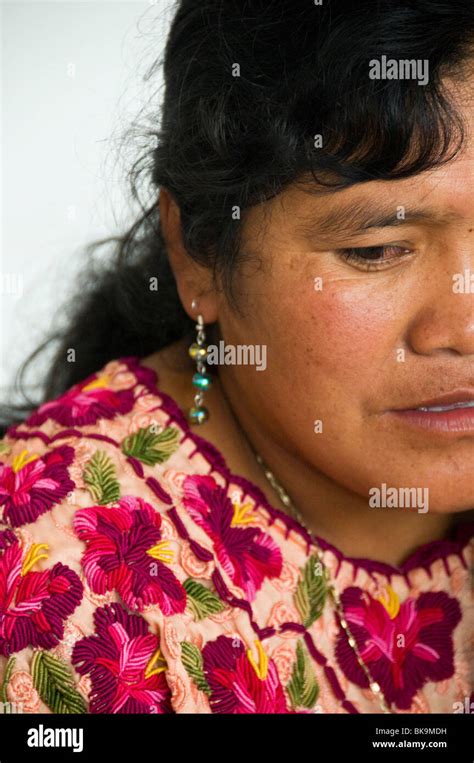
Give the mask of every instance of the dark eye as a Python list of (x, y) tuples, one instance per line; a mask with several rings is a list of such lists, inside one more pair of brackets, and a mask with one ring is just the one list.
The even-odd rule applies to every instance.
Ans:
[(354, 262), (367, 265), (374, 264), (381, 264), (388, 263), (405, 255), (410, 254), (412, 250), (408, 249), (407, 247), (395, 245), (382, 245), (380, 246), (349, 248), (338, 250), (338, 254), (345, 260), (350, 262)]

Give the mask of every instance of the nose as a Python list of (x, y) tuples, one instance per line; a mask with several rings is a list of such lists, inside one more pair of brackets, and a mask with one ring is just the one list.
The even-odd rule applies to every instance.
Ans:
[(425, 298), (409, 329), (409, 342), (414, 352), (423, 355), (430, 355), (446, 352), (460, 356), (474, 355), (474, 269), (470, 267), (462, 267), (455, 271), (444, 264), (444, 267), (432, 272), (426, 283), (419, 285), (425, 292)]

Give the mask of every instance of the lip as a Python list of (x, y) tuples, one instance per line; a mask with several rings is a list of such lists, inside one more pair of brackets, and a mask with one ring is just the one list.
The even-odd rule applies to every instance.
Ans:
[(472, 388), (454, 390), (436, 398), (433, 398), (419, 402), (402, 409), (394, 409), (400, 411), (414, 410), (422, 408), (459, 404), (465, 402), (470, 402), (474, 401), (474, 391)]
[[(405, 423), (420, 429), (428, 430), (432, 434), (474, 434), (474, 392), (471, 388), (449, 392), (436, 398), (423, 401), (410, 408), (394, 409), (389, 412)], [(444, 408), (441, 410), (425, 410), (431, 408)], [(472, 405), (463, 405), (463, 403)]]

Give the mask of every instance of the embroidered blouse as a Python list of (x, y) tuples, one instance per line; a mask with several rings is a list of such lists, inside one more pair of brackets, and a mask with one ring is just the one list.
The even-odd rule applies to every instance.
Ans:
[(160, 390), (158, 376), (135, 356), (118, 358), (56, 398), (38, 407), (24, 423), (10, 427), (0, 445), (0, 701), (27, 713), (382, 713), (339, 623), (324, 577), (317, 568), (316, 538), (361, 654), (394, 713), (464, 713), (472, 700), (473, 633), (471, 571), (474, 545), (474, 522), (458, 525), (451, 538), (422, 545), (400, 568), (371, 560), (347, 557), (322, 538), (312, 536), (288, 514), (268, 504), (260, 488), (230, 471), (221, 453), (192, 429), (174, 400)]

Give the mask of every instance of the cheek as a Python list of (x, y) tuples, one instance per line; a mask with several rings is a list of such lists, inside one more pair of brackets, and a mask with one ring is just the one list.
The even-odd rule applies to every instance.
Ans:
[(288, 338), (293, 348), (292, 355), (296, 367), (308, 367), (313, 375), (334, 380), (339, 379), (349, 393), (347, 381), (351, 381), (350, 387), (365, 385), (368, 377), (374, 382), (374, 374), (381, 375), (391, 372), (396, 361), (395, 352), (401, 343), (399, 321), (395, 319), (396, 300), (385, 291), (375, 291), (373, 285), (336, 282), (327, 285), (322, 291), (311, 294), (297, 308), (288, 306), (292, 313), (289, 323), (290, 329)]

